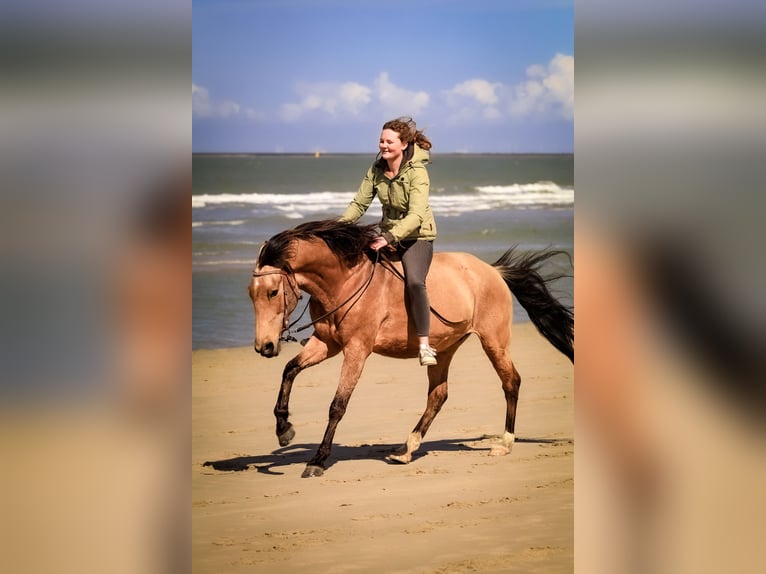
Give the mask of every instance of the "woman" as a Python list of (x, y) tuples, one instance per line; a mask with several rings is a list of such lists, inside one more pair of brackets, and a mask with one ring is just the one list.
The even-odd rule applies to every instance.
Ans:
[(356, 222), (366, 211), (377, 194), (383, 208), (383, 215), (380, 224), (381, 234), (370, 244), (370, 248), (376, 251), (386, 247), (399, 251), (405, 275), (408, 312), (412, 316), (419, 342), (419, 358), (421, 366), (437, 365), (436, 353), (429, 343), (430, 319), (430, 306), (425, 284), (433, 253), (433, 241), (436, 236), (436, 228), (429, 202), (430, 181), (426, 166), (429, 162), (429, 150), (433, 146), (411, 118), (403, 117), (385, 123), (382, 128), (379, 144), (380, 153), (364, 178), (357, 192), (342, 217), (340, 221)]

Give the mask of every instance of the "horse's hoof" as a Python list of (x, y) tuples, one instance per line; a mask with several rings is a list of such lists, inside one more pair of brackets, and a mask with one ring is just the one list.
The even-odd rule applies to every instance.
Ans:
[(398, 447), (392, 451), (393, 456), (394, 455), (405, 455), (408, 451), (408, 449), (407, 444), (403, 444)]
[(280, 435), (278, 435), (278, 439), (280, 446), (284, 447), (290, 444), (295, 435), (294, 427), (290, 424), (288, 428), (285, 432)]
[(408, 464), (411, 460), (411, 455), (404, 453), (398, 454), (400, 453), (394, 453), (387, 456), (386, 460), (390, 462), (394, 462), (402, 464)]
[(307, 466), (302, 474), (302, 478), (318, 477), (323, 475), (324, 471), (322, 467), (314, 465), (307, 465)]
[(510, 454), (511, 449), (504, 445), (501, 444), (497, 445), (492, 445), (490, 449), (489, 456), (504, 456)]

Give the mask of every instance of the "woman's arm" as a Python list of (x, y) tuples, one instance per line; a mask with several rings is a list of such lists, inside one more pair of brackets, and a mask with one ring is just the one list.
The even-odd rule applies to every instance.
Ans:
[(356, 222), (368, 209), (375, 195), (374, 184), (373, 182), (374, 178), (373, 168), (371, 167), (363, 179), (357, 192), (342, 216), (341, 215), (340, 221)]
[(409, 201), (408, 210), (404, 218), (398, 221), (387, 233), (391, 235), (396, 243), (397, 242), (418, 230), (426, 217), (426, 212), (429, 202), (430, 179), (427, 170), (424, 166), (415, 166), (411, 172), (411, 178), (409, 184)]

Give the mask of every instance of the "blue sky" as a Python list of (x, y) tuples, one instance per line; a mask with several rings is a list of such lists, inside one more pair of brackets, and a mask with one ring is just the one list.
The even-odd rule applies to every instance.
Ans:
[(193, 1), (193, 152), (376, 152), (380, 127), (385, 121), (405, 114), (413, 117), (434, 143), (434, 152), (572, 152), (574, 139), (574, 18), (572, 2), (537, 0), (423, 0), (376, 2), (361, 0), (257, 0)]

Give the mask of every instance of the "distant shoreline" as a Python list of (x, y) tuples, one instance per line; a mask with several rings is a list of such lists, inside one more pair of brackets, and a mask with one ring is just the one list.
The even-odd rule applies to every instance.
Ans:
[[(319, 152), (319, 156), (315, 156), (317, 152), (246, 152), (193, 152), (191, 156), (218, 157), (255, 157), (262, 156), (305, 157), (319, 157), (362, 156), (368, 156), (374, 153), (374, 151), (369, 152)], [(443, 153), (434, 153), (435, 156), (509, 156), (542, 157), (574, 156), (574, 152), (477, 152), (473, 153), (449, 152)]]

